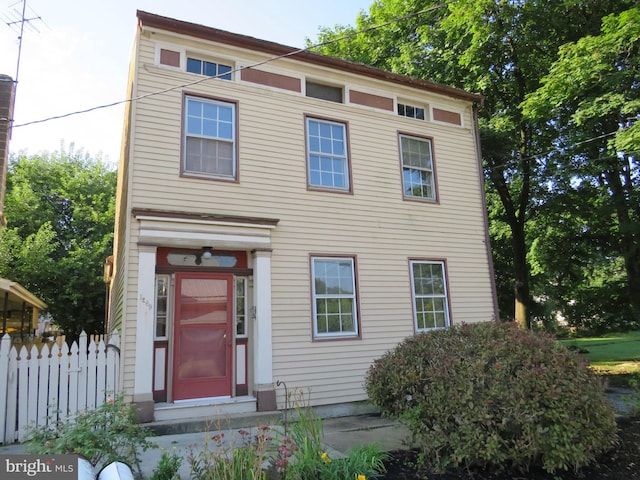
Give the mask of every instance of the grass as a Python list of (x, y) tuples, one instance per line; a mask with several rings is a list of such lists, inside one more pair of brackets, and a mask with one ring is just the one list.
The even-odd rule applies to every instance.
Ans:
[(624, 385), (630, 377), (640, 374), (640, 331), (607, 334), (599, 337), (574, 338), (561, 340), (567, 347), (577, 350), (589, 361), (590, 366), (596, 373), (608, 376), (612, 385)]

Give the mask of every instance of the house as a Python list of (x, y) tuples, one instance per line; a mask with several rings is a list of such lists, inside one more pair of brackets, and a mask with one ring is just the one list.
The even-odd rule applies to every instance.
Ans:
[(122, 331), (122, 389), (141, 409), (142, 419), (164, 420), (236, 412), (269, 411), (285, 407), (285, 389), (308, 392), (311, 405), (347, 408), (367, 400), (362, 381), (372, 361), (413, 333), (464, 322), (490, 321), (497, 317), (475, 110), (482, 98), (464, 91), (225, 31), (138, 11), (138, 27), (131, 61), (122, 155), (119, 169), (114, 258), (106, 279), (110, 282), (109, 328)]

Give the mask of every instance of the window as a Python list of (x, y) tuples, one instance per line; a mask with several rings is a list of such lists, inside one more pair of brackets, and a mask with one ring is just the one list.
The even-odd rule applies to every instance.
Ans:
[(354, 336), (358, 335), (354, 258), (336, 258), (314, 257), (312, 261), (312, 290), (313, 302), (314, 336), (321, 337)]
[(334, 102), (339, 103), (343, 103), (343, 89), (339, 87), (315, 83), (314, 82), (306, 81), (306, 96)]
[(402, 163), (403, 183), (404, 196), (409, 197), (413, 197), (431, 200), (436, 200), (435, 178), (433, 165), (431, 140), (402, 135), (400, 137), (400, 146)]
[(411, 278), (414, 309), (414, 319), (416, 331), (448, 327), (450, 324), (444, 262), (411, 261)]
[(307, 118), (307, 133), (308, 167), (309, 186), (316, 187), (349, 191), (350, 187), (347, 149), (346, 140), (346, 124)]
[(236, 277), (235, 282), (235, 294), (236, 308), (235, 312), (236, 330), (236, 337), (247, 337), (246, 312), (246, 278), (242, 277)]
[(398, 115), (416, 119), (425, 120), (425, 108), (419, 107), (397, 103), (397, 111)]
[(184, 118), (185, 123), (184, 156), (183, 171), (187, 174), (202, 175), (232, 179), (236, 178), (235, 129), (235, 104), (218, 101), (208, 100), (186, 96)]
[(167, 339), (168, 317), (168, 299), (169, 279), (169, 275), (158, 275), (156, 278), (156, 294), (155, 303), (156, 307), (155, 320), (155, 327), (154, 336), (156, 340), (161, 339)]
[(186, 68), (187, 72), (208, 76), (216, 76), (219, 78), (227, 80), (231, 80), (231, 73), (232, 67), (230, 66), (189, 57), (187, 59), (187, 64)]

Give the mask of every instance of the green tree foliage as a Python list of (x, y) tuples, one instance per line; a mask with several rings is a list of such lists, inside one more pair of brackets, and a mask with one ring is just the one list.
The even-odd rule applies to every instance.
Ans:
[[(602, 17), (628, 9), (634, 2), (627, 0), (555, 0), (542, 2), (535, 0), (461, 0), (445, 3), (434, 0), (379, 0), (374, 2), (367, 13), (361, 12), (356, 21), (356, 27), (335, 27), (322, 29), (318, 39), (324, 43), (319, 49), (322, 53), (339, 56), (385, 69), (463, 88), (485, 95), (484, 106), (479, 110), (483, 157), (487, 186), (495, 194), (489, 197), (491, 220), (501, 226), (492, 230), (501, 248), (495, 254), (502, 308), (508, 299), (514, 298), (514, 306), (501, 312), (502, 318), (516, 318), (520, 324), (528, 324), (532, 299), (528, 253), (534, 238), (528, 224), (543, 213), (543, 207), (548, 197), (549, 168), (540, 155), (555, 147), (555, 134), (545, 119), (523, 115), (523, 101), (540, 87), (540, 81), (557, 58), (559, 47), (587, 35), (598, 34)], [(505, 255), (507, 245), (511, 253)]]
[[(583, 266), (582, 273), (591, 274), (587, 290), (598, 291), (606, 295), (602, 302), (618, 302), (631, 308), (625, 327), (640, 326), (640, 160), (640, 85), (640, 9), (633, 8), (617, 14), (604, 17), (600, 34), (588, 36), (562, 47), (559, 57), (542, 81), (542, 87), (526, 99), (524, 112), (530, 119), (543, 119), (554, 136), (554, 143), (562, 153), (548, 156), (547, 161), (558, 173), (559, 179), (548, 185), (557, 202), (572, 205), (571, 214), (563, 214), (580, 233), (581, 244), (571, 245), (546, 246), (540, 254), (554, 257), (568, 251)], [(593, 321), (603, 317), (589, 312), (589, 304), (599, 304), (578, 289), (573, 299), (579, 311), (575, 312), (577, 321)], [(616, 284), (624, 286), (623, 295)]]
[(23, 155), (11, 158), (8, 169), (5, 208), (7, 227), (2, 230), (0, 240), (0, 276), (17, 281), (45, 301), (54, 320), (69, 335), (77, 335), (83, 330), (90, 334), (103, 332), (105, 311), (105, 286), (102, 279), (104, 260), (111, 254), (114, 222), (116, 173), (109, 165), (82, 152), (74, 152), (72, 147), (69, 152), (44, 153), (28, 157)]

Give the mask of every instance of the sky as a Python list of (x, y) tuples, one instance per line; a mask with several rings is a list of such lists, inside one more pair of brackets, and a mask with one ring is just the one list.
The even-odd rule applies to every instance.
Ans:
[(315, 40), (320, 28), (338, 25), (354, 25), (359, 11), (367, 11), (373, 0), (73, 0), (27, 0), (26, 18), (31, 19), (25, 27), (18, 70), (19, 25), (9, 26), (8, 22), (21, 17), (23, 0), (0, 0), (0, 73), (18, 79), (15, 103), (14, 126), (10, 143), (10, 153), (32, 155), (47, 152), (79, 150), (116, 165), (119, 159), (124, 115), (124, 104), (29, 125), (25, 124), (121, 101), (126, 98), (126, 82), (136, 26), (136, 9), (143, 11), (250, 36), (294, 47), (304, 47), (306, 38)]

